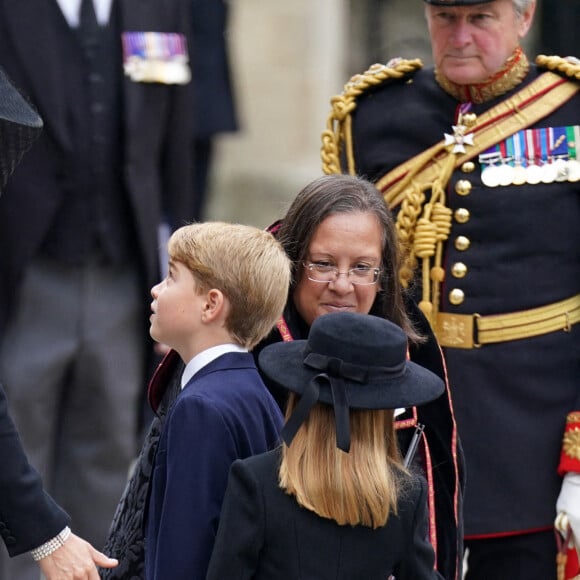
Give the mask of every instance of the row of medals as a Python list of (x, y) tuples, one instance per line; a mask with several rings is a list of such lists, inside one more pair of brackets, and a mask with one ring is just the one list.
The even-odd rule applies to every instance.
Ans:
[(480, 156), (479, 161), (485, 166), (482, 170), (481, 177), (482, 183), (488, 187), (545, 183), (564, 182), (580, 182), (580, 161), (576, 159), (564, 158), (558, 158), (538, 164), (531, 162), (525, 164), (521, 161), (516, 160), (512, 166), (509, 159), (503, 159), (498, 157), (485, 159)]

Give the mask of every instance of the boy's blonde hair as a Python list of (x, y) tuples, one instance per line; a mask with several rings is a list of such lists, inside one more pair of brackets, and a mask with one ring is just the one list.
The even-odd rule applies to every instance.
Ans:
[(195, 276), (200, 292), (206, 292), (213, 288), (219, 289), (227, 297), (231, 308), (226, 321), (226, 328), (237, 343), (250, 350), (269, 333), (282, 313), (287, 299), (290, 277), (290, 261), (281, 246), (270, 233), (252, 226), (220, 222), (207, 222), (188, 225), (180, 228), (173, 233), (168, 242), (169, 258), (185, 265)]
[[(396, 514), (401, 476), (404, 469), (396, 440), (392, 410), (350, 410), (351, 444), (349, 454), (337, 449), (334, 410), (330, 405), (317, 403), (311, 410), (307, 419), (301, 426), (289, 447), (283, 444), (279, 478), (280, 487), (295, 497), (299, 504), (322, 517), (331, 519), (342, 525), (361, 525), (372, 528), (385, 526), (390, 513)], [(299, 399), (295, 393), (290, 393), (286, 415), (289, 418)]]

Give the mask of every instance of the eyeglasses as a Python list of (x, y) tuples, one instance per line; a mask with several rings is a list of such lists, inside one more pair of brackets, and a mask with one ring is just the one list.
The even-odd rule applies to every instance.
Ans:
[(355, 285), (371, 285), (377, 283), (381, 270), (378, 268), (374, 268), (366, 266), (360, 266), (352, 268), (345, 272), (340, 272), (337, 267), (324, 263), (302, 262), (309, 280), (320, 283), (328, 283), (336, 281), (339, 275), (346, 275), (349, 281)]

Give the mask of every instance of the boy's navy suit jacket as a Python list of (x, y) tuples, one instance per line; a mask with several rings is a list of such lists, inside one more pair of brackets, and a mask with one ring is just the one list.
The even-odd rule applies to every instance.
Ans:
[(201, 579), (205, 577), (216, 534), (230, 466), (234, 460), (261, 453), (276, 446), (282, 423), (282, 416), (278, 406), (262, 382), (251, 354), (230, 352), (218, 357), (194, 375), (179, 395), (167, 418), (160, 440), (155, 461), (145, 526), (146, 534), (146, 580), (160, 580)]

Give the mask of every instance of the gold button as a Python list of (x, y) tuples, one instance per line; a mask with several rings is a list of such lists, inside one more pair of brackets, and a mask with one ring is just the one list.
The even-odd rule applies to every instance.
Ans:
[(475, 163), (471, 161), (464, 162), (461, 168), (461, 171), (465, 173), (472, 173), (475, 169)]
[(450, 303), (454, 305), (458, 305), (462, 304), (465, 298), (464, 292), (461, 290), (456, 288), (456, 289), (451, 290), (449, 294), (449, 299)]
[(461, 224), (467, 223), (469, 221), (470, 217), (470, 211), (465, 208), (459, 208), (455, 210), (454, 215), (455, 221)]
[(462, 118), (462, 123), (469, 128), (474, 126), (476, 124), (477, 120), (477, 115), (474, 113), (467, 113), (469, 114), (464, 114)]
[(452, 265), (452, 275), (456, 278), (464, 278), (467, 273), (468, 269), (466, 265), (465, 264), (461, 262), (457, 262)]
[(466, 196), (470, 194), (472, 189), (472, 185), (470, 181), (466, 180), (458, 180), (455, 186), (455, 190), (458, 195), (462, 196)]
[(470, 246), (470, 239), (464, 236), (458, 236), (455, 241), (455, 248), (459, 251), (466, 251)]

